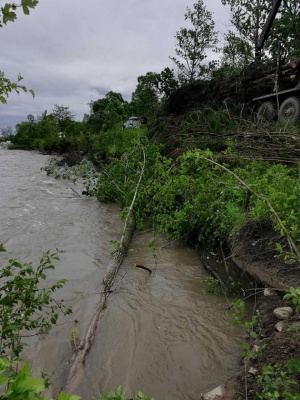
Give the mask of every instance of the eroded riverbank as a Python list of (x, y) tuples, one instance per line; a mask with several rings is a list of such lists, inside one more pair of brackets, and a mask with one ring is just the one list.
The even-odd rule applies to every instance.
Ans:
[[(207, 276), (194, 249), (174, 245), (162, 248), (162, 238), (157, 242), (158, 258), (155, 266), (152, 252), (148, 245), (152, 237), (148, 234), (137, 234), (131, 246), (132, 250), (123, 265), (100, 321), (95, 343), (86, 362), (85, 375), (78, 392), (87, 400), (99, 392), (113, 389), (122, 384), (130, 394), (141, 390), (157, 398), (167, 398), (197, 399), (200, 393), (209, 390), (235, 373), (241, 348), (241, 332), (231, 326), (227, 311), (227, 305), (221, 297), (208, 295), (203, 281)], [(50, 276), (50, 281), (62, 278), (68, 279), (68, 284), (60, 294), (73, 308), (73, 314), (64, 320), (47, 336), (38, 341), (33, 340), (27, 355), (35, 372), (43, 368), (50, 374), (56, 392), (63, 386), (72, 356), (71, 333), (77, 320), (78, 337), (84, 333), (97, 303), (99, 286), (109, 258), (112, 245), (109, 241), (118, 239), (122, 225), (118, 215), (119, 209), (112, 205), (101, 205), (94, 199), (77, 196), (73, 189), (80, 193), (80, 188), (67, 181), (59, 181), (48, 177), (40, 168), (48, 158), (39, 154), (19, 151), (0, 150), (1, 220), (2, 231), (0, 239), (8, 251), (1, 259), (16, 257), (29, 261), (38, 259), (44, 250), (58, 248), (62, 251), (56, 269)], [(153, 273), (134, 268), (136, 264), (154, 267)]]

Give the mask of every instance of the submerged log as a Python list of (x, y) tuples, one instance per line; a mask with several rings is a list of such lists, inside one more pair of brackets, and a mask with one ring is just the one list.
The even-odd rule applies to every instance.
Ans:
[(132, 200), (125, 221), (122, 235), (119, 243), (110, 261), (100, 288), (100, 297), (98, 305), (84, 337), (79, 344), (78, 351), (76, 354), (71, 366), (65, 387), (65, 392), (74, 392), (78, 386), (83, 376), (84, 366), (87, 356), (94, 342), (101, 313), (106, 306), (106, 302), (115, 278), (118, 272), (122, 262), (127, 252), (129, 244), (135, 229), (135, 220), (133, 214), (134, 205), (145, 169), (146, 159), (144, 150), (142, 147), (143, 157), (144, 158), (142, 167)]
[(118, 272), (123, 259), (127, 252), (129, 244), (135, 229), (135, 222), (131, 214), (123, 231), (123, 235), (117, 248), (114, 252), (110, 261), (100, 288), (100, 296), (98, 304), (84, 337), (83, 337), (78, 346), (78, 350), (72, 363), (65, 387), (65, 392), (74, 392), (78, 386), (83, 375), (84, 365), (88, 354), (93, 344), (97, 330), (101, 313), (106, 306), (106, 302), (115, 278)]

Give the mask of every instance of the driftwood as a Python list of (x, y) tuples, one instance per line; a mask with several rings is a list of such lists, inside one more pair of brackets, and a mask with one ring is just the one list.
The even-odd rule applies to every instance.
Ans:
[(78, 350), (73, 360), (64, 390), (67, 392), (74, 392), (78, 386), (82, 378), (83, 374), (85, 361), (92, 346), (95, 338), (101, 313), (106, 305), (107, 298), (110, 292), (116, 276), (126, 253), (135, 228), (135, 221), (133, 215), (133, 210), (136, 198), (144, 172), (146, 159), (144, 151), (143, 149), (144, 161), (140, 174), (138, 182), (136, 186), (134, 195), (125, 220), (123, 231), (118, 247), (114, 252), (110, 261), (100, 288), (100, 295), (99, 302), (92, 319), (85, 334), (78, 347)]
[(150, 273), (152, 273), (152, 270), (149, 268), (141, 265), (135, 264), (135, 267), (141, 269), (148, 271)]

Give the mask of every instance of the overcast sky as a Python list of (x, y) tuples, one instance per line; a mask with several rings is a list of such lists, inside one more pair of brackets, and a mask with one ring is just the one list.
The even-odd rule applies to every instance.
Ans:
[[(0, 29), (1, 69), (13, 81), (20, 72), (24, 78), (24, 84), (35, 91), (36, 96), (33, 100), (30, 94), (11, 94), (6, 105), (0, 104), (0, 128), (26, 120), (28, 114), (38, 115), (46, 109), (49, 114), (55, 104), (67, 106), (77, 119), (81, 121), (84, 114), (89, 112), (89, 102), (103, 97), (110, 90), (120, 93), (129, 101), (137, 83), (137, 77), (145, 74), (149, 71), (160, 72), (166, 67), (174, 67), (169, 57), (174, 55), (175, 42), (174, 35), (181, 27), (188, 26), (183, 17), (187, 7), (192, 7), (195, 0), (41, 0), (28, 17), (19, 12), (16, 22), (8, 24)], [(228, 13), (219, 0), (204, 0), (208, 10), (213, 13), (217, 31), (227, 31)]]

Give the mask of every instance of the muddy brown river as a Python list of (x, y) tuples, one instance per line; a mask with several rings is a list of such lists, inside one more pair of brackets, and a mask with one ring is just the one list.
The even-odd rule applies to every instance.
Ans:
[[(228, 305), (222, 296), (207, 294), (205, 280), (207, 273), (201, 264), (198, 254), (191, 248), (177, 244), (168, 245), (164, 238), (158, 237), (156, 242), (157, 260), (148, 244), (153, 238), (152, 233), (135, 233), (129, 253), (124, 261), (108, 300), (107, 307), (102, 314), (94, 344), (85, 364), (84, 376), (76, 392), (85, 400), (89, 400), (103, 391), (115, 390), (121, 384), (131, 397), (140, 390), (158, 399), (199, 399), (200, 395), (214, 388), (237, 371), (241, 348), (242, 332), (231, 325), (228, 313)], [(48, 177), (40, 168), (47, 162), (47, 156), (32, 152), (0, 150), (0, 222), (1, 228), (0, 239), (8, 253), (0, 253), (2, 266), (10, 258), (37, 262), (44, 251), (59, 249), (60, 253), (56, 268), (48, 277), (49, 284), (64, 277), (69, 281), (57, 296), (73, 307), (73, 315), (60, 319), (59, 323), (47, 336), (31, 340), (25, 354), (36, 375), (43, 368), (50, 376), (54, 394), (63, 388), (73, 355), (71, 333), (74, 328), (78, 329), (78, 338), (84, 335), (98, 301), (99, 289), (112, 249), (112, 241), (119, 238), (123, 225), (119, 218), (119, 210), (116, 205), (100, 205), (96, 199), (78, 196), (82, 189), (80, 184)], [(153, 269), (152, 273), (136, 268), (135, 263)]]

